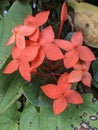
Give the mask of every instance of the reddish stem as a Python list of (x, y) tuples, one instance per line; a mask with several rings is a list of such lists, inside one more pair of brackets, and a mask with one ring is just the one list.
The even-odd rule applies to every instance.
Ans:
[(48, 74), (44, 74), (40, 72), (34, 72), (39, 76), (45, 77), (49, 77), (53, 76), (51, 77), (57, 76), (61, 76), (61, 74), (56, 73), (52, 72)]

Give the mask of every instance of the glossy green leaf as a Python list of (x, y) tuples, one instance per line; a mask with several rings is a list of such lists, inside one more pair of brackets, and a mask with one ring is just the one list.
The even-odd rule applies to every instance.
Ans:
[(39, 116), (37, 111), (33, 105), (28, 105), (24, 110), (21, 115), (20, 120), (20, 130), (40, 130), (39, 127), (39, 122), (38, 117), (39, 119), (38, 115)]
[(46, 106), (49, 102), (48, 98), (45, 96), (44, 95), (41, 91), (40, 88), (41, 84), (41, 80), (40, 77), (39, 77), (35, 75), (34, 75), (32, 79), (32, 82), (28, 83), (29, 82), (23, 82), (22, 85), (22, 89), (25, 96), (29, 101), (30, 103), (35, 105), (38, 106)]
[(21, 95), (21, 90), (20, 86), (22, 81), (22, 78), (18, 75), (17, 74), (11, 75), (7, 75), (1, 74), (0, 77), (0, 113), (2, 113), (16, 101)]
[(18, 125), (19, 115), (18, 111), (17, 106), (18, 105), (14, 104), (10, 107), (8, 108), (10, 109), (6, 109), (8, 110), (1, 115), (0, 116), (0, 130), (19, 130)]
[[(7, 42), (11, 35), (11, 31), (13, 27), (19, 24), (23, 23), (24, 18), (29, 14), (33, 13), (32, 12), (30, 5), (28, 3), (22, 4), (21, 3), (16, 1), (16, 3), (15, 1), (9, 10), (8, 13), (6, 17), (4, 17), (3, 27), (2, 38), (0, 42), (0, 62), (1, 60), (0, 64), (0, 68), (3, 66), (7, 59), (10, 55), (11, 47), (13, 46), (5, 46), (6, 42)], [(2, 25), (3, 24), (0, 24), (0, 29)]]

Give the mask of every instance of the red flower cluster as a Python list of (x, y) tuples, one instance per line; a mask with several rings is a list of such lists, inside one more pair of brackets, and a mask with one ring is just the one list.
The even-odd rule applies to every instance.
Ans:
[[(76, 104), (84, 103), (83, 102), (82, 97), (76, 91), (71, 89), (72, 83), (75, 82), (81, 81), (86, 85), (89, 87), (91, 86), (91, 75), (88, 71), (91, 63), (91, 61), (95, 60), (95, 56), (93, 54), (90, 49), (83, 45), (82, 46), (83, 41), (83, 37), (81, 32), (76, 32), (72, 35), (71, 42), (66, 40), (56, 39), (55, 40), (55, 35), (51, 25), (50, 27), (50, 25), (42, 30), (40, 30), (40, 26), (41, 26), (47, 22), (49, 15), (50, 11), (43, 11), (39, 13), (35, 16), (36, 17), (30, 15), (25, 18), (24, 23), (23, 25), (19, 25), (13, 28), (12, 31), (12, 35), (6, 45), (11, 45), (9, 44), (15, 43), (12, 49), (11, 53), (12, 57), (12, 61), (7, 65), (3, 73), (9, 74), (15, 72), (13, 71), (19, 70), (19, 72), (24, 79), (30, 82), (32, 73), (36, 73), (38, 70), (39, 66), (47, 59), (51, 61), (54, 61), (63, 60), (64, 65), (66, 69), (71, 68), (73, 67), (74, 71), (73, 69), (69, 74), (66, 72), (63, 73), (58, 80), (57, 85), (53, 84), (49, 84), (41, 86), (42, 91), (50, 98), (54, 100), (53, 103), (53, 110), (55, 115), (60, 113), (64, 111), (69, 103)], [(58, 34), (58, 39), (60, 36), (60, 34), (64, 23), (67, 18), (67, 8), (65, 2), (62, 7), (61, 16), (61, 22)], [(62, 48), (65, 52), (66, 53), (63, 52), (62, 54)]]
[[(9, 40), (6, 44), (7, 45), (9, 45), (15, 42), (15, 44), (12, 50), (11, 54), (13, 59), (7, 66), (3, 72), (9, 74), (19, 69), (19, 71), (21, 75), (25, 80), (30, 81), (31, 81), (31, 75), (33, 71), (34, 73), (37, 69), (43, 62), (45, 58), (45, 57), (50, 60), (54, 60), (53, 61), (61, 59), (64, 57), (60, 49), (53, 43), (54, 39), (54, 33), (52, 27), (50, 26), (47, 27), (41, 31), (39, 30), (39, 26), (43, 25), (47, 20), (49, 15), (49, 11), (45, 11), (41, 12), (34, 17), (29, 15), (29, 17), (28, 15), (24, 21), (24, 25), (20, 25), (13, 28), (12, 31), (13, 34)], [(28, 40), (25, 39), (27, 38)]]

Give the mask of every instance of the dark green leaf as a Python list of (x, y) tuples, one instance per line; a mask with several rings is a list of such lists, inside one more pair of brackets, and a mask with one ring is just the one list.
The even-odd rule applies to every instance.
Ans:
[(95, 79), (94, 77), (92, 81), (93, 86), (97, 88), (98, 90), (98, 83)]
[(98, 73), (98, 56), (95, 61), (94, 60), (92, 64), (92, 68), (94, 75), (97, 71)]
[(96, 72), (94, 76), (95, 81), (98, 82), (98, 72)]

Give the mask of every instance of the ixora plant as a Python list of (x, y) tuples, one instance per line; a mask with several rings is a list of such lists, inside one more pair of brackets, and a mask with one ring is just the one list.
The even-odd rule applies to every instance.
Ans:
[[(83, 35), (81, 31), (75, 31), (72, 35), (70, 40), (65, 39), (61, 39), (60, 37), (64, 24), (67, 19), (67, 6), (65, 2), (63, 4), (61, 10), (60, 20), (61, 20), (57, 37), (54, 31), (52, 26), (48, 22), (50, 11), (40, 11), (34, 16), (31, 15), (31, 9), (29, 3), (22, 4), (17, 1), (11, 7), (6, 17), (1, 17), (0, 22), (1, 33), (0, 36), (1, 40), (0, 55), (0, 69), (1, 67), (0, 74), (0, 114), (1, 112), (0, 121), (0, 130), (64, 130), (77, 130), (83, 128), (85, 128), (97, 130), (98, 128), (97, 124), (98, 114), (98, 104), (97, 99), (92, 96), (92, 94), (81, 94), (77, 88), (78, 83), (82, 83), (81, 88), (83, 84), (86, 88), (91, 88), (92, 76), (89, 71), (92, 61), (97, 60), (93, 53), (83, 42)], [(17, 12), (17, 18), (13, 15)]]

